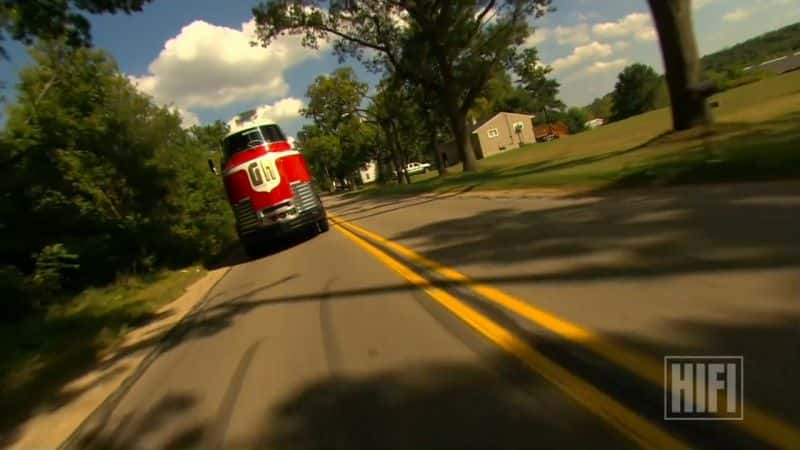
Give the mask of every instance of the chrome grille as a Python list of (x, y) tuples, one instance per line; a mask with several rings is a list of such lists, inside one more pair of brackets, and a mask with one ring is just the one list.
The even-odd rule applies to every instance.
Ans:
[(240, 232), (246, 232), (255, 230), (259, 225), (259, 221), (252, 206), (250, 199), (244, 199), (233, 206), (233, 210), (238, 228), (239, 228)]
[(319, 202), (317, 197), (312, 188), (310, 183), (304, 182), (298, 182), (291, 185), (291, 187), (295, 203), (299, 212), (314, 208), (319, 206)]

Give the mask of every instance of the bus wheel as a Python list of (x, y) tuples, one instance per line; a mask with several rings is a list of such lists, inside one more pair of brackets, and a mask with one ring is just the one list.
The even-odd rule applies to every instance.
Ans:
[(241, 240), (241, 243), (245, 253), (249, 258), (256, 258), (262, 255), (262, 247), (258, 243), (253, 241)]
[(328, 231), (330, 226), (327, 218), (323, 218), (317, 222), (317, 229), (319, 233), (323, 233)]

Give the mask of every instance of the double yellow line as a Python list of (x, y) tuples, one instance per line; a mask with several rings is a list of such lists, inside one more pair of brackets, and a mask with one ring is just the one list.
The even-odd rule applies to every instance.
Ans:
[[(650, 423), (640, 416), (590, 384), (584, 381), (548, 358), (524, 341), (500, 325), (484, 316), (449, 293), (432, 285), (430, 281), (356, 234), (350, 229), (367, 231), (333, 216), (334, 227), (385, 265), (414, 285), (418, 286), (437, 302), (495, 344), (515, 356), (527, 366), (555, 385), (577, 402), (603, 419), (644, 448), (657, 449), (690, 449), (691, 447)], [(377, 236), (368, 231), (371, 236)]]
[[(645, 448), (668, 449), (689, 449), (688, 445), (664, 431), (548, 358), (500, 325), (484, 316), (444, 290), (434, 287), (431, 282), (371, 243), (367, 239), (388, 249), (412, 263), (424, 267), (451, 281), (467, 286), (475, 293), (549, 330), (571, 342), (582, 345), (598, 355), (624, 368), (659, 387), (663, 387), (663, 367), (661, 361), (616, 343), (586, 329), (533, 306), (526, 302), (489, 285), (478, 282), (459, 272), (431, 260), (412, 250), (334, 215), (329, 213), (336, 229), (412, 284), (420, 287), (432, 298), (488, 339), (515, 356), (527, 366), (544, 377), (582, 405), (605, 420)], [(789, 425), (751, 405), (745, 405), (747, 420), (733, 422), (749, 434), (779, 449), (800, 449), (800, 432)]]

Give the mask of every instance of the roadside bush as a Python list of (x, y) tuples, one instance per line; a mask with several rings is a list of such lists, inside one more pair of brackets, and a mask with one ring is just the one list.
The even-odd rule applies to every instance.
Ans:
[(43, 42), (31, 49), (32, 64), (21, 71), (17, 101), (9, 106), (5, 128), (0, 135), (0, 166), (8, 176), (0, 177), (0, 223), (5, 237), (0, 243), (2, 290), (5, 308), (22, 312), (24, 301), (36, 308), (36, 302), (57, 293), (61, 298), (90, 286), (105, 285), (121, 274), (149, 272), (196, 262), (222, 250), (233, 237), (232, 219), (219, 178), (209, 175), (206, 163), (209, 148), (214, 148), (227, 129), (220, 122), (188, 131), (181, 127), (181, 117), (169, 108), (159, 106), (135, 88), (109, 55), (101, 50), (68, 48), (57, 42)]

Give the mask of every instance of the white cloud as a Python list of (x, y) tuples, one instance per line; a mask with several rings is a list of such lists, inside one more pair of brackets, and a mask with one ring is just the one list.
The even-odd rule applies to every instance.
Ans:
[(606, 61), (597, 61), (592, 64), (585, 70), (587, 74), (594, 74), (607, 72), (611, 71), (615, 71), (621, 69), (627, 65), (628, 60), (624, 58), (614, 59), (616, 60)]
[(591, 40), (590, 35), (590, 26), (586, 23), (580, 23), (573, 26), (557, 26), (553, 31), (554, 36), (559, 44), (583, 44), (588, 42)]
[(543, 42), (549, 38), (551, 33), (550, 29), (544, 28), (536, 28), (533, 33), (528, 36), (525, 41), (523, 45), (525, 47), (532, 47), (537, 45)]
[(752, 11), (742, 8), (738, 8), (723, 15), (723, 20), (727, 22), (738, 22), (745, 19), (751, 15)]
[[(278, 123), (297, 118), (300, 116), (300, 109), (304, 107), (303, 100), (293, 97), (287, 97), (270, 104), (264, 104), (254, 109), (255, 113), (250, 120), (261, 120), (272, 121)], [(230, 127), (234, 127), (236, 116), (227, 121)]]
[(304, 104), (302, 100), (294, 97), (287, 97), (272, 104), (268, 104), (258, 107), (256, 111), (258, 116), (272, 120), (276, 122), (281, 119), (293, 119), (300, 116), (300, 109), (304, 107)]
[(614, 38), (632, 36), (641, 41), (652, 41), (656, 39), (656, 34), (652, 24), (651, 16), (646, 13), (632, 13), (614, 22), (607, 22), (595, 24), (592, 28), (592, 31), (596, 37), (607, 38)]
[[(268, 48), (253, 47), (249, 44), (255, 37), (255, 24), (253, 20), (243, 23), (240, 29), (219, 26), (197, 20), (183, 27), (179, 34), (167, 41), (157, 58), (150, 63), (147, 74), (131, 78), (142, 92), (152, 95), (157, 102), (164, 104), (173, 103), (185, 111), (196, 108), (216, 108), (244, 101), (253, 102), (264, 101), (285, 96), (290, 88), (284, 76), (284, 71), (306, 59), (317, 57), (322, 53), (315, 50), (302, 48), (300, 36), (283, 36), (272, 42)], [(323, 48), (328, 42), (322, 42)]]
[(574, 48), (571, 54), (565, 57), (559, 58), (553, 61), (551, 65), (554, 71), (562, 71), (570, 67), (577, 65), (586, 60), (591, 60), (606, 57), (612, 54), (613, 52), (611, 45), (597, 42), (591, 42), (591, 43)]
[(179, 114), (181, 118), (181, 126), (185, 129), (191, 128), (191, 127), (196, 125), (200, 125), (200, 120), (198, 116), (192, 112), (178, 107), (175, 107), (173, 110)]
[[(498, 18), (497, 15), (497, 8), (490, 8), (490, 9), (483, 18), (481, 22), (491, 24), (496, 23)], [(477, 19), (479, 15), (483, 12), (483, 7), (478, 8), (474, 15), (475, 19)]]
[(716, 0), (692, 0), (692, 9), (697, 10), (704, 8), (706, 6)]
[(629, 42), (625, 41), (618, 41), (612, 44), (612, 48), (616, 51), (618, 51), (626, 49), (630, 46)]

